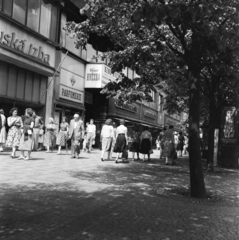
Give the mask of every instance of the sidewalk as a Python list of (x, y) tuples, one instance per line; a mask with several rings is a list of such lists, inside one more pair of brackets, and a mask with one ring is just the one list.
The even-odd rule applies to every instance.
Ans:
[(189, 182), (188, 157), (178, 158), (176, 166), (165, 166), (163, 160), (158, 159), (159, 151), (154, 151), (151, 162), (131, 162), (115, 164), (113, 161), (100, 162), (100, 150), (95, 150), (90, 154), (82, 152), (79, 159), (71, 159), (69, 155), (56, 155), (56, 153), (32, 152), (33, 161), (26, 161), (11, 159), (9, 153), (0, 153), (0, 239), (33, 240), (33, 239), (46, 240), (62, 239), (69, 240), (73, 239), (80, 240), (90, 239), (99, 240), (141, 240), (206, 239), (218, 239), (235, 240), (239, 239), (239, 172), (235, 170), (217, 169), (215, 173), (205, 173), (205, 181), (209, 198), (204, 200), (190, 198), (187, 193)]

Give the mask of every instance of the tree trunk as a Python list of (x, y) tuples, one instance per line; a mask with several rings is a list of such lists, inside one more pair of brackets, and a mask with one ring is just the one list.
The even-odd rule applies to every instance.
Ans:
[(199, 126), (199, 121), (200, 93), (199, 77), (195, 73), (194, 76), (190, 70), (189, 73), (189, 96), (190, 94), (189, 103), (189, 152), (190, 174), (190, 188), (192, 197), (202, 198), (206, 198), (206, 192), (203, 173), (202, 167), (200, 147)]

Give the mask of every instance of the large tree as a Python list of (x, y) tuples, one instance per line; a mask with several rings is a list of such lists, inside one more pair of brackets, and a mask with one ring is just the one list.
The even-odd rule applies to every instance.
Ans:
[[(119, 72), (126, 67), (133, 69), (140, 76), (130, 81), (123, 73), (121, 78), (108, 84), (104, 90), (111, 96), (128, 101), (138, 100), (147, 97), (150, 90), (164, 79), (169, 79), (172, 73), (183, 69), (188, 92), (189, 120), (189, 148), (190, 170), (190, 182), (191, 196), (204, 198), (206, 194), (201, 162), (199, 131), (199, 113), (201, 90), (201, 71), (212, 61), (211, 57), (228, 51), (231, 44), (238, 44), (238, 0), (129, 0), (89, 0), (81, 13), (88, 13), (88, 19), (81, 23), (67, 23), (67, 31), (72, 37), (76, 37), (76, 47), (85, 46), (90, 36), (95, 36), (91, 42), (96, 49), (106, 51), (106, 57), (110, 58), (112, 70)], [(225, 35), (231, 34), (231, 41), (225, 41)], [(102, 41), (107, 39), (106, 44)]]

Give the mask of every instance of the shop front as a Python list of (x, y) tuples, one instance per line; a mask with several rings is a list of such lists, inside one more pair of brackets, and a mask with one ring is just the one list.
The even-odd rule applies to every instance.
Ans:
[(174, 131), (178, 132), (182, 131), (182, 129), (180, 121), (174, 118), (172, 118), (172, 117), (165, 114), (164, 117), (164, 126), (168, 127), (167, 128), (171, 125), (174, 127)]
[[(69, 55), (67, 55), (62, 63), (60, 75), (56, 82), (55, 92), (54, 111), (54, 118), (56, 123), (60, 124), (62, 116), (64, 116), (70, 121), (75, 113), (78, 113), (84, 121), (85, 110), (84, 103), (85, 98), (84, 93), (84, 81), (85, 67), (84, 63), (77, 59)], [(65, 54), (61, 52), (61, 59), (63, 59)]]
[(3, 108), (7, 117), (10, 109), (16, 106), (19, 110), (19, 115), (23, 115), (26, 108), (31, 107), (37, 112), (37, 114), (44, 117), (52, 110), (47, 108), (47, 104), (48, 95), (52, 95), (52, 92), (46, 92), (47, 86), (51, 76), (53, 76), (55, 69), (55, 48), (49, 44), (43, 41), (25, 30), (15, 25), (11, 22), (3, 18), (0, 18), (0, 29), (1, 27), (0, 39), (0, 108)]

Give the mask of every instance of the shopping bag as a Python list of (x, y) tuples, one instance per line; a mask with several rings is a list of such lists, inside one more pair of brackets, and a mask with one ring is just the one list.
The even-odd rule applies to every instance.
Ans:
[(122, 154), (122, 159), (126, 159), (127, 161), (128, 157), (128, 151), (126, 150), (124, 150)]

